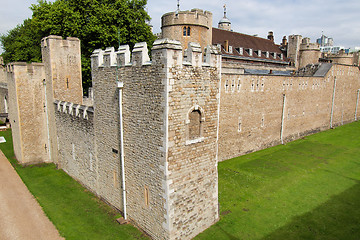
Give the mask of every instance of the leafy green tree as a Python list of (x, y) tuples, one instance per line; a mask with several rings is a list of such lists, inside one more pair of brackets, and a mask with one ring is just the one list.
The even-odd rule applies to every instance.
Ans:
[(13, 29), (9, 31), (7, 35), (1, 35), (0, 40), (2, 44), (5, 51), (4, 51), (2, 55), (5, 63), (11, 62), (24, 61), (33, 62), (37, 62), (41, 61), (41, 52), (39, 39), (42, 38), (33, 34), (36, 34), (35, 27), (32, 23), (32, 19), (25, 19), (24, 22)]
[(145, 41), (150, 47), (155, 39), (147, 22), (151, 19), (145, 10), (147, 0), (57, 0), (53, 2), (48, 2), (45, 0), (41, 0), (30, 7), (33, 12), (32, 18), (25, 20), (23, 24), (18, 26), (6, 35), (1, 35), (0, 40), (4, 49), (4, 62), (17, 61), (41, 61), (41, 55), (40, 42), (43, 37), (50, 35), (68, 36), (77, 37), (81, 40), (82, 62), (83, 84), (84, 90), (91, 85), (91, 66), (90, 57), (93, 50), (107, 46), (118, 46), (119, 41), (123, 44), (129, 44), (132, 48), (135, 43)]

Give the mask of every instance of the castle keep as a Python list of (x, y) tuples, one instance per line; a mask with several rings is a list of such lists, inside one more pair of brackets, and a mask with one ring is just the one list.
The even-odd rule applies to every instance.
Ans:
[[(279, 46), (274, 43), (272, 33), (265, 39), (230, 31), (232, 26), (225, 13), (217, 28), (212, 28), (212, 14), (198, 9), (164, 14), (162, 32), (164, 38), (155, 41), (149, 57), (146, 43), (138, 43), (131, 51), (128, 45), (95, 50), (91, 57), (93, 89), (93, 99), (84, 101), (82, 97), (79, 39), (50, 36), (42, 40), (43, 63), (11, 63), (6, 66), (7, 85), (3, 84), (9, 95), (9, 116), (12, 127), (15, 153), (18, 160), (24, 164), (43, 162), (54, 162), (62, 169), (108, 203), (122, 212), (125, 218), (130, 220), (154, 239), (190, 239), (219, 220), (217, 162), (296, 139), (303, 136), (357, 120), (360, 83), (359, 67), (354, 64), (358, 56), (331, 56), (336, 62), (328, 58), (319, 63), (320, 54), (316, 45), (298, 35), (292, 35)], [(7, 97), (0, 89), (1, 99)]]

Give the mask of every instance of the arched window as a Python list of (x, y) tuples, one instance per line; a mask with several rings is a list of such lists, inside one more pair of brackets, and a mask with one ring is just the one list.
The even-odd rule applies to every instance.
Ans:
[(183, 30), (183, 36), (187, 36), (187, 27), (184, 27)]
[(189, 139), (192, 140), (200, 137), (201, 116), (201, 112), (198, 110), (193, 110), (189, 115), (189, 121), (190, 119), (189, 128)]
[(203, 133), (203, 124), (205, 120), (204, 113), (203, 109), (199, 106), (195, 105), (197, 106), (192, 107), (188, 112), (186, 123), (187, 130), (187, 134), (186, 139), (187, 137), (186, 143), (187, 145), (199, 142), (201, 142), (204, 140)]
[(183, 36), (190, 36), (191, 32), (191, 31), (190, 27), (186, 27), (186, 25), (183, 29)]

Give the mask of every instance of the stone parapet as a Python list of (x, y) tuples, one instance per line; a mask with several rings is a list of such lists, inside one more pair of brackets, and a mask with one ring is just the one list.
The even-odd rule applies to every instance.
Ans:
[(220, 65), (221, 59), (219, 50), (214, 46), (207, 46), (203, 52), (199, 43), (189, 43), (186, 51), (185, 52), (185, 60), (183, 56), (181, 44), (178, 40), (162, 39), (154, 41), (152, 52), (153, 56), (157, 51), (168, 50), (172, 52), (170, 55), (166, 54), (166, 62), (164, 58), (153, 58), (151, 62), (148, 53), (147, 44), (144, 42), (135, 44), (134, 48), (131, 53), (128, 45), (119, 46), (118, 52), (112, 47), (105, 50), (95, 49), (91, 57), (93, 69), (104, 67), (113, 67), (136, 66), (151, 65), (158, 64), (171, 63), (172, 66), (179, 66), (184, 65), (198, 67), (219, 67)]

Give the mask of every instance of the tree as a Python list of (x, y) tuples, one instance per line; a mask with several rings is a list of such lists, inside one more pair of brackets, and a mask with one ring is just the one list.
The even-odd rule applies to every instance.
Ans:
[(119, 39), (122, 44), (129, 44), (132, 48), (135, 43), (145, 41), (150, 47), (155, 39), (147, 22), (151, 19), (145, 10), (147, 0), (57, 0), (54, 2), (48, 2), (45, 0), (41, 0), (30, 7), (33, 12), (32, 18), (25, 20), (23, 24), (18, 26), (12, 30), (6, 35), (1, 35), (0, 40), (4, 49), (4, 62), (17, 61), (41, 61), (41, 55), (40, 42), (43, 37), (50, 35), (58, 35), (64, 37), (72, 36), (81, 39), (82, 63), (83, 85), (85, 90), (91, 85), (91, 64), (90, 56), (95, 49), (107, 46), (119, 46)]
[(31, 19), (26, 19), (22, 24), (9, 31), (7, 35), (1, 35), (0, 40), (2, 44), (5, 51), (2, 55), (5, 63), (12, 62), (24, 61), (31, 62), (37, 62), (41, 61), (41, 54), (40, 43), (41, 37), (34, 35), (35, 31)]

